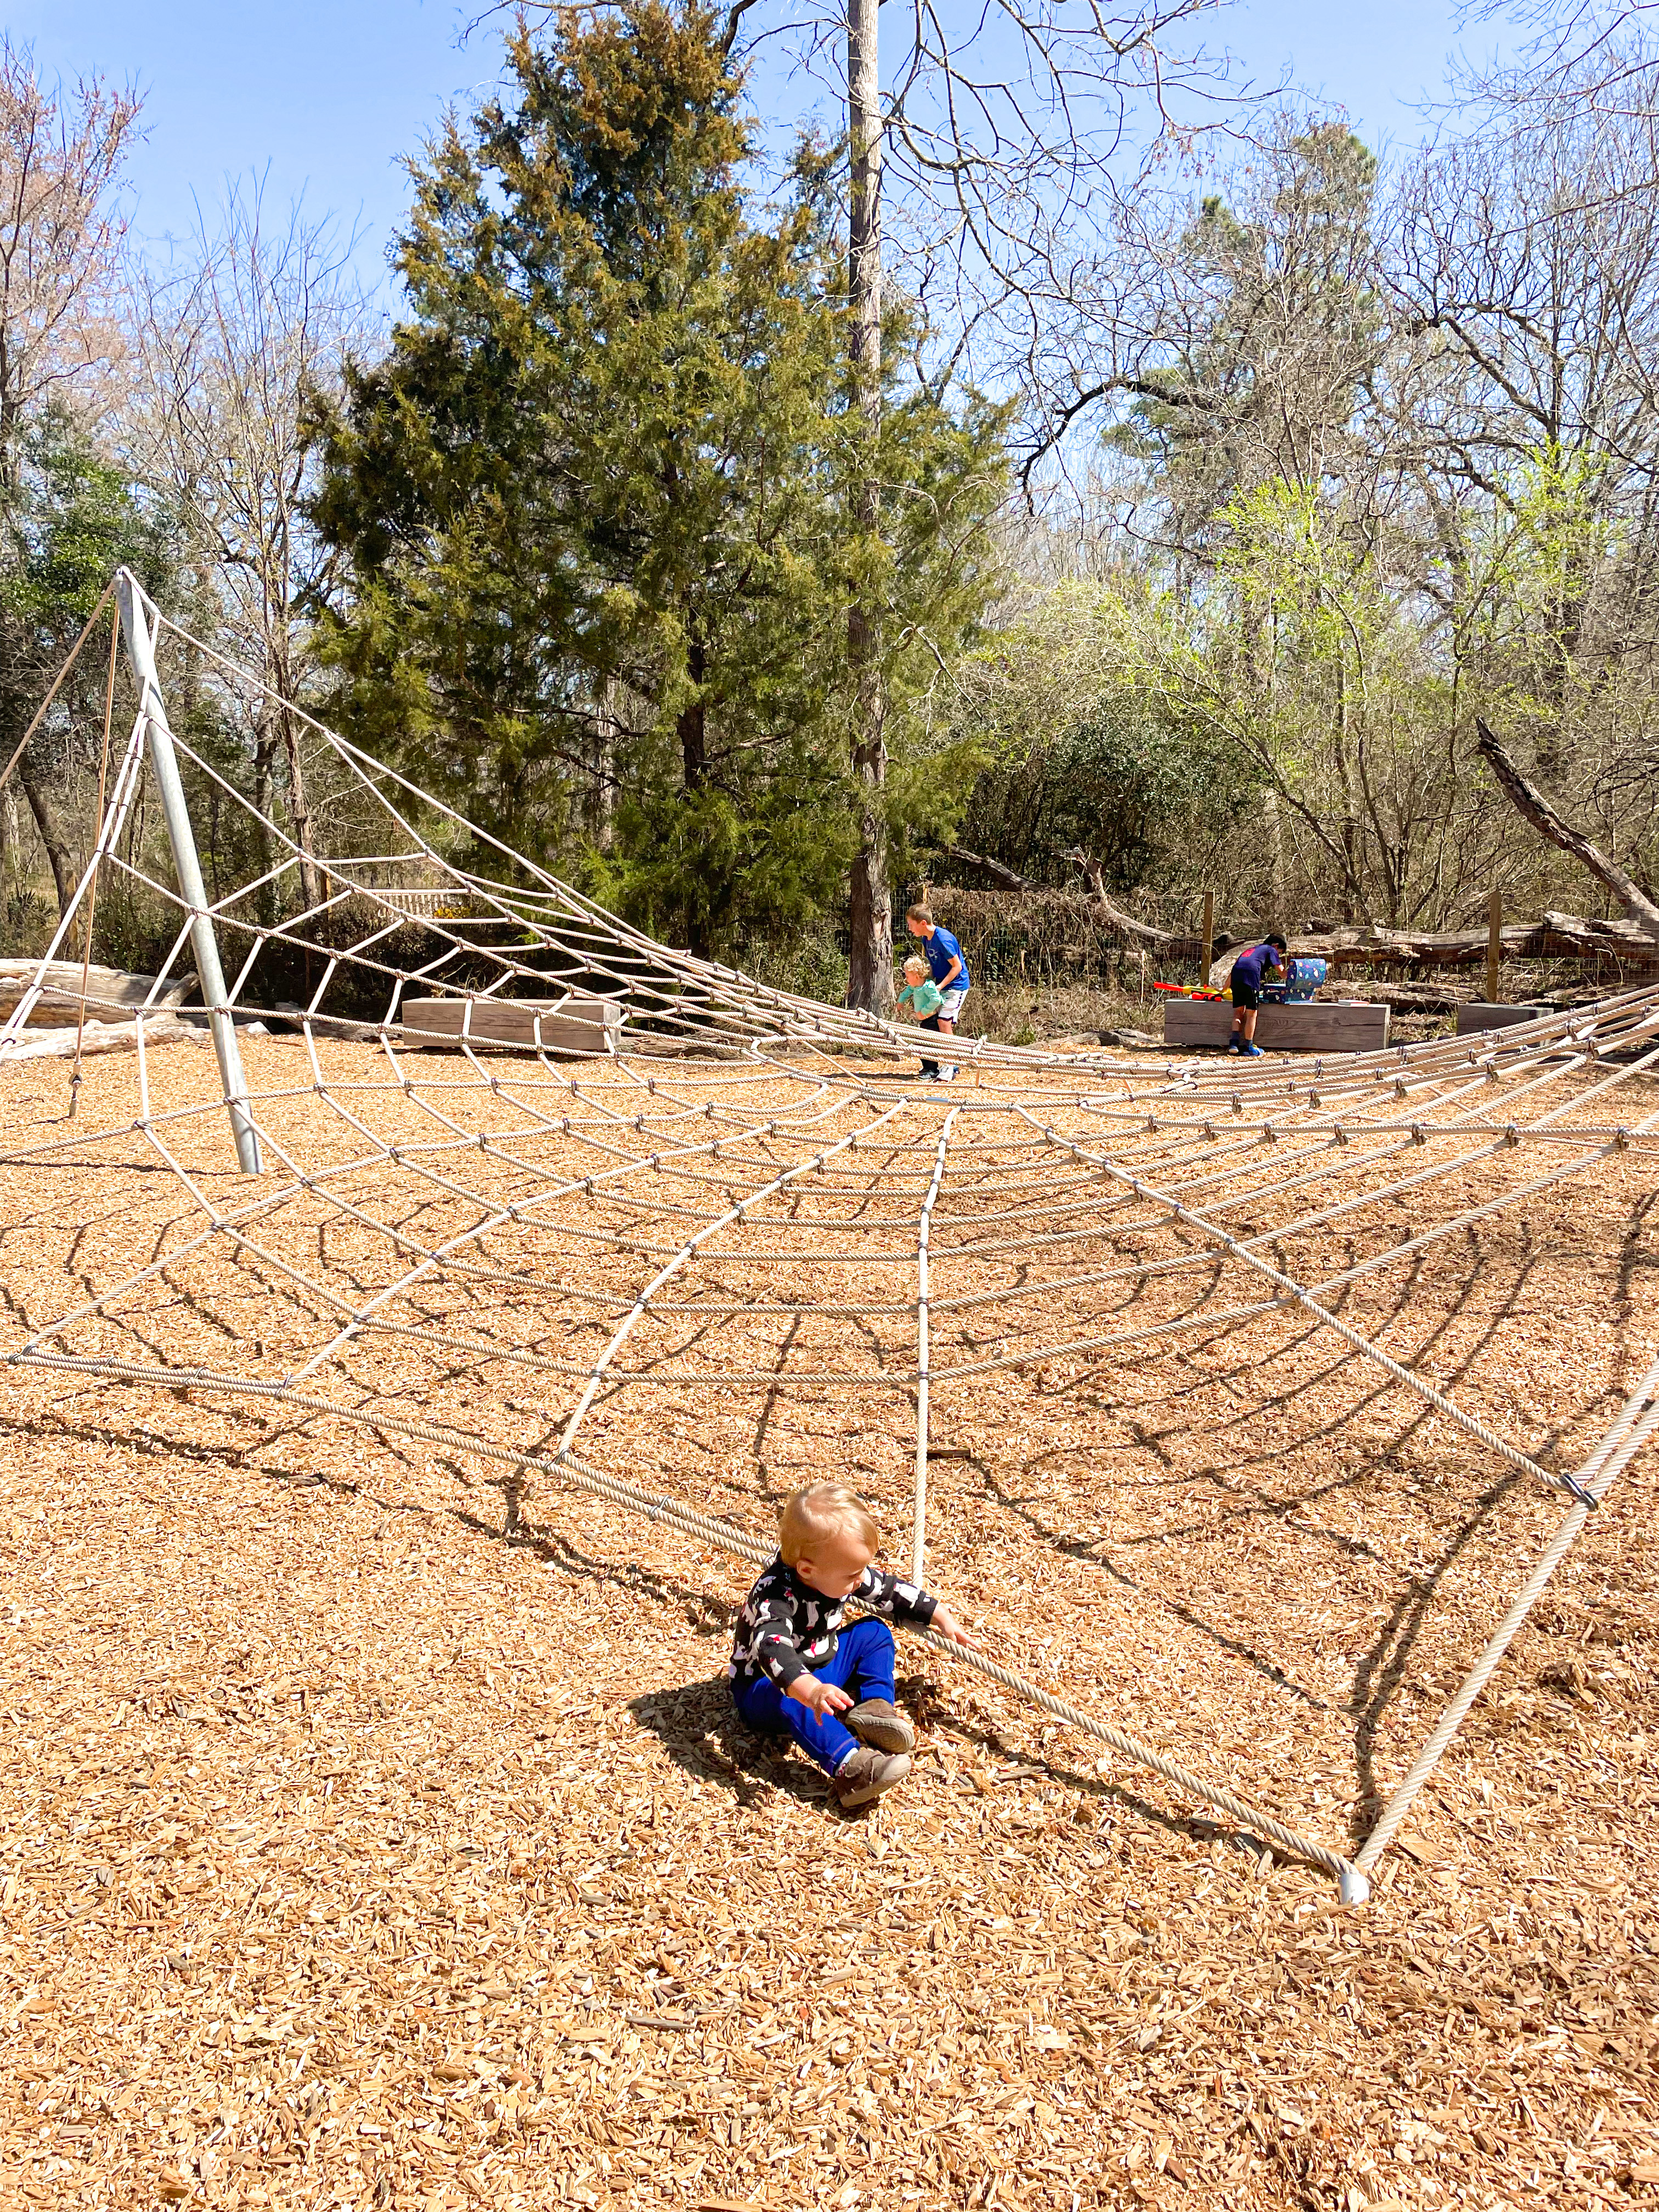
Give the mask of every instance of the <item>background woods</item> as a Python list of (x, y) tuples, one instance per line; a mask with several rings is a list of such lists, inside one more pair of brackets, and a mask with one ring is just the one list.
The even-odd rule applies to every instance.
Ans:
[(1238, 909), (1427, 927), (1474, 921), (1493, 886), (1530, 911), (1547, 902), (1601, 912), (1602, 889), (1518, 827), (1476, 751), (1480, 718), (1507, 733), (1565, 809), (1650, 889), (1654, 862), (1655, 256), (1654, 66), (1640, 43), (1628, 49), (1616, 107), (1601, 89), (1607, 58), (1468, 87), (1455, 135), (1389, 178), (1341, 125), (1282, 112), (1237, 173), (1182, 209), (1127, 220), (1114, 251), (1139, 258), (1146, 345), (1097, 403), (1109, 424), (1088, 452), (1075, 579), (1028, 599), (963, 682), (965, 720), (1001, 763), (976, 787), (960, 841), (1057, 884), (1090, 841), (1111, 889), (1190, 887), (1197, 857)]
[[(953, 881), (1009, 898), (1017, 882), (1182, 918), (1208, 884), (1231, 919), (1431, 930), (1474, 926), (1497, 887), (1515, 915), (1618, 913), (1616, 892), (1519, 820), (1479, 742), (1480, 724), (1647, 900), (1656, 895), (1659, 407), (1659, 73), (1641, 12), (1539, 43), (1512, 69), (1456, 80), (1431, 146), (1382, 165), (1338, 118), (1284, 105), (1231, 112), (1225, 140), (1187, 129), (1183, 164), (1146, 167), (1175, 106), (1125, 127), (1135, 83), (1181, 84), (1184, 8), (1154, 27), (1175, 74), (1073, 39), (1054, 64), (1091, 88), (1076, 184), (1016, 103), (987, 154), (944, 97), (980, 81), (961, 53), (901, 51), (878, 65), (883, 131), (859, 173), (892, 156), (877, 289), (856, 276), (873, 251), (846, 142), (756, 119), (751, 15), (634, 1), (521, 21), (497, 88), (415, 152), (389, 323), (354, 289), (332, 232), (240, 187), (164, 259), (124, 232), (118, 191), (137, 102), (106, 84), (54, 92), (11, 47), (0, 55), (0, 751), (10, 755), (115, 562), (130, 561), (201, 643), (167, 675), (188, 741), (294, 840), (292, 865), (269, 853), (268, 909), (313, 899), (350, 817), (343, 793), (318, 787), (296, 702), (658, 936), (833, 994), (847, 988), (846, 945), (881, 932), (867, 886)], [(41, 722), (0, 803), (6, 950), (37, 947), (83, 864), (93, 832), (100, 702), (69, 690)], [(210, 860), (241, 867), (260, 833), (216, 805)], [(215, 678), (217, 652), (259, 670), (273, 696), (254, 709)], [(137, 959), (134, 919), (109, 901), (106, 951)]]

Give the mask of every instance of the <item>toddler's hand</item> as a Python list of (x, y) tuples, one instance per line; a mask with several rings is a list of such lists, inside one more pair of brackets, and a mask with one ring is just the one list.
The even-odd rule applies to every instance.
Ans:
[(790, 1685), (787, 1694), (805, 1705), (821, 1720), (833, 1714), (850, 1708), (854, 1699), (844, 1690), (807, 1673), (799, 1676)]
[(971, 1637), (948, 1608), (940, 1605), (935, 1612), (929, 1625), (934, 1632), (967, 1650), (978, 1651), (981, 1646)]

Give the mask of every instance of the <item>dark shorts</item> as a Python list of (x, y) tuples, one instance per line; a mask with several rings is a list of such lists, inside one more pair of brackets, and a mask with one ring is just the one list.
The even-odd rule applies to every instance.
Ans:
[(1231, 984), (1231, 1002), (1236, 1009), (1256, 1009), (1260, 1003), (1260, 994), (1257, 988), (1242, 981), (1233, 981)]

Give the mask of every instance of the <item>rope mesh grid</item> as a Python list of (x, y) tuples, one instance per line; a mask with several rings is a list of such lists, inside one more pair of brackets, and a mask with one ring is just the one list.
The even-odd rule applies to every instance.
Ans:
[[(836, 1473), (834, 1410), (863, 1401), (907, 1430), (911, 1559), (921, 1572), (939, 1415), (964, 1419), (988, 1380), (1027, 1394), (1131, 1374), (1156, 1383), (1171, 1359), (1243, 1357), (1263, 1316), (1300, 1315), (1309, 1341), (1373, 1370), (1382, 1391), (1458, 1431), (1475, 1455), (1575, 1502), (1369, 1840), (1339, 1849), (995, 1656), (952, 1650), (951, 1657), (1286, 1853), (1325, 1869), (1353, 1898), (1589, 1514), (1659, 1425), (1659, 1369), (1572, 1474), (1428, 1370), (1413, 1338), (1413, 1271), (1541, 1195), (1644, 1158), (1659, 1054), (1659, 992), (1638, 993), (1520, 1027), (1320, 1065), (1047, 1057), (965, 1037), (928, 1039), (930, 1054), (960, 1063), (951, 1087), (910, 1087), (905, 1033), (653, 945), (303, 716), (330, 772), (313, 778), (321, 837), (333, 802), (356, 859), (313, 861), (273, 822), (259, 824), (276, 860), (259, 881), (212, 897), (236, 1015), (289, 1028), (276, 1075), (247, 1094), (266, 1172), (236, 1176), (219, 1097), (154, 1101), (144, 1015), (83, 994), (85, 1011), (133, 1021), (138, 1112), (31, 1136), (3, 1161), (151, 1176), (152, 1257), (137, 1270), (112, 1265), (15, 1334), (9, 1358), (70, 1375), (259, 1399), (543, 1475), (750, 1562), (770, 1557), (757, 1499), (733, 1519), (611, 1468), (613, 1416), (638, 1391), (692, 1408), (686, 1481), (700, 1404), (787, 1403), (825, 1439), (824, 1473)], [(109, 874), (156, 902), (173, 945), (149, 1000), (181, 970), (192, 919), (136, 824), (143, 716), (118, 768), (80, 899)], [(404, 999), (448, 995), (485, 1006), (528, 996), (588, 1021), (592, 1039), (422, 1049), (399, 1020)], [(321, 956), (322, 978), (299, 1009), (260, 998), (271, 947)], [(177, 750), (227, 808), (247, 801), (176, 738)], [(17, 1047), (45, 969), (0, 1034), (0, 1064)], [(263, 688), (199, 647), (228, 692)], [(301, 860), (323, 871), (319, 899), (301, 900)]]

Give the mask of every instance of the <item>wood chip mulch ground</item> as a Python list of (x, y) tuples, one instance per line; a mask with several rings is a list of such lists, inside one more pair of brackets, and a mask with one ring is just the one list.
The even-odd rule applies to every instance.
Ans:
[[(1440, 1770), (1364, 1911), (1340, 1911), (1328, 1878), (1257, 1851), (1153, 1782), (915, 1645), (900, 1654), (922, 1746), (909, 1784), (866, 1818), (836, 1814), (817, 1771), (738, 1726), (722, 1680), (741, 1566), (687, 1540), (476, 1459), (269, 1403), (147, 1389), (0, 1367), (0, 2206), (428, 2208), (1194, 2207), (1595, 2207), (1659, 2201), (1659, 1777), (1656, 1465), (1640, 1459), (1573, 1553)], [(1024, 1670), (1352, 1849), (1559, 1517), (1552, 1499), (1305, 1327), (1273, 1317), (1123, 1361), (994, 1372), (938, 1394), (931, 1577)], [(1354, 1294), (1368, 1330), (1426, 1357), (1465, 1403), (1533, 1447), (1551, 1426), (1570, 1465), (1659, 1344), (1651, 1159), (1632, 1156), (1495, 1216)], [(604, 1395), (583, 1437), (592, 1459), (765, 1531), (775, 1498), (811, 1474), (839, 1472), (870, 1492), (899, 1554), (915, 1427), (902, 1393), (714, 1382)], [(6, 1346), (179, 1239), (179, 1188), (135, 1150), (98, 1164), (0, 1165)], [(164, 1275), (99, 1340), (286, 1370), (301, 1306), (229, 1260)], [(340, 1376), (543, 1449), (580, 1386), (377, 1340), (343, 1353)], [(787, 1352), (805, 1373), (910, 1354), (904, 1319), (807, 1322)], [(65, 1073), (47, 1062), (0, 1070), (0, 1150), (59, 1133)], [(745, 1364), (781, 1356), (781, 1327), (734, 1321), (700, 1341), (668, 1331), (650, 1356)], [(299, 1216), (284, 1256), (375, 1286), (374, 1243)], [(88, 1066), (78, 1115), (91, 1128), (135, 1113), (132, 1056)], [(179, 1045), (149, 1055), (156, 1109), (210, 1094), (212, 1057)], [(951, 1360), (1019, 1342), (1017, 1323), (969, 1307), (947, 1333)], [(297, 1040), (244, 1045), (256, 1086), (310, 1082)], [(737, 1246), (702, 1279), (743, 1297), (774, 1284)], [(428, 1321), (474, 1327), (482, 1291), (431, 1287)], [(1539, 1165), (1519, 1155), (1432, 1202), (1449, 1209)], [(936, 1242), (975, 1234), (974, 1176), (964, 1168)], [(582, 1285), (637, 1284), (640, 1267), (599, 1254)], [(575, 1305), (558, 1323), (585, 1356), (606, 1335)], [(941, 1296), (983, 1279), (968, 1258), (935, 1267)], [(192, 1164), (218, 1174), (227, 1140), (204, 1121)], [(868, 1292), (902, 1300), (915, 1281), (895, 1260)]]

